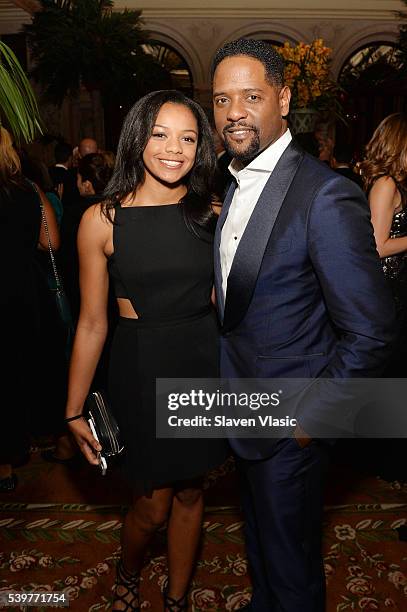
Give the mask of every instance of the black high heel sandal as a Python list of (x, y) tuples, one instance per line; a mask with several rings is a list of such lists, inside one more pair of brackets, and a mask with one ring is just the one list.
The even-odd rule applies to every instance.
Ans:
[(188, 607), (188, 592), (182, 597), (178, 599), (174, 599), (168, 595), (168, 587), (167, 585), (163, 592), (164, 598), (164, 612), (183, 612), (187, 611)]
[[(122, 611), (113, 607), (111, 612), (140, 612), (140, 601), (139, 590), (140, 572), (131, 573), (125, 568), (121, 558), (117, 565), (116, 573), (115, 594), (114, 598), (116, 603), (120, 602), (126, 606)], [(127, 599), (130, 595), (132, 599), (130, 604)]]

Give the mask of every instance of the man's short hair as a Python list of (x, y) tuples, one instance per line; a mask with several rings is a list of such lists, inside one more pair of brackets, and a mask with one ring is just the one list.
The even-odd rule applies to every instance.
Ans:
[(339, 140), (335, 142), (333, 152), (333, 156), (337, 162), (342, 163), (351, 163), (354, 155), (354, 151), (352, 145), (346, 142), (345, 142)]
[(271, 44), (263, 41), (247, 38), (240, 38), (224, 45), (217, 51), (213, 59), (211, 67), (211, 75), (212, 81), (217, 66), (226, 58), (238, 56), (247, 56), (255, 59), (261, 62), (264, 66), (267, 80), (272, 86), (282, 87), (284, 82), (284, 73), (285, 63), (283, 58)]
[(58, 163), (63, 163), (67, 162), (72, 155), (73, 151), (72, 147), (69, 143), (61, 142), (56, 144), (54, 152), (55, 162)]

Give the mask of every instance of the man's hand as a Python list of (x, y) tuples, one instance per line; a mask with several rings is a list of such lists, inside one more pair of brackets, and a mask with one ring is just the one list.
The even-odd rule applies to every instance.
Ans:
[(297, 425), (294, 431), (294, 437), (301, 448), (304, 448), (309, 445), (312, 440), (312, 439), (297, 423)]

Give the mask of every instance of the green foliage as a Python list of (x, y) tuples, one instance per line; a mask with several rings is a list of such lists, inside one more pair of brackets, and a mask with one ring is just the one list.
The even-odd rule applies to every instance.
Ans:
[(35, 95), (27, 78), (15, 55), (9, 47), (0, 41), (0, 125), (5, 122), (5, 127), (12, 133), (15, 140), (19, 143), (22, 141), (31, 142), (38, 133), (42, 133), (40, 116)]
[(66, 95), (76, 95), (82, 85), (89, 91), (96, 90), (100, 91), (104, 105), (119, 98), (124, 101), (133, 100), (151, 89), (156, 89), (168, 79), (166, 71), (149, 55), (142, 50), (141, 45), (147, 41), (147, 34), (141, 27), (140, 11), (128, 10), (113, 12), (113, 0), (41, 0), (43, 10), (34, 14), (32, 24), (25, 26), (32, 57), (35, 65), (31, 75), (43, 86), (46, 98), (60, 106)]
[(388, 85), (399, 80), (402, 68), (400, 54), (399, 48), (379, 43), (370, 45), (359, 51), (359, 62), (348, 62), (341, 74), (341, 85), (350, 94), (369, 91)]

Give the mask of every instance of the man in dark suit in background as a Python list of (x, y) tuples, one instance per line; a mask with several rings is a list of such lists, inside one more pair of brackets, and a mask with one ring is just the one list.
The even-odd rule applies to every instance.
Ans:
[[(242, 39), (227, 44), (218, 51), (213, 62), (213, 95), (215, 124), (232, 159), (230, 170), (234, 178), (223, 205), (215, 238), (215, 282), (219, 314), (222, 324), (221, 353), (221, 376), (227, 378), (345, 378), (374, 376), (384, 364), (393, 335), (394, 308), (377, 255), (366, 199), (358, 188), (294, 144), (284, 118), (289, 112), (290, 92), (283, 82), (284, 64), (280, 55), (269, 44), (249, 39)], [(279, 438), (229, 439), (237, 457), (242, 483), (242, 502), (245, 519), (246, 546), (253, 579), (253, 597), (248, 609), (254, 612), (322, 612), (325, 608), (325, 582), (321, 552), (322, 510), (322, 479), (327, 453), (327, 440), (318, 439), (325, 417), (332, 417), (333, 407), (320, 401), (303, 402), (298, 406), (296, 427)]]
[(64, 206), (70, 206), (79, 196), (79, 194), (76, 183), (77, 179), (75, 170), (72, 168), (73, 156), (73, 149), (71, 145), (65, 142), (60, 142), (56, 144), (54, 152), (55, 164), (49, 168), (49, 172), (54, 188), (59, 195)]
[(352, 164), (353, 150), (351, 145), (338, 139), (335, 143), (333, 151), (332, 166), (337, 173), (353, 181), (361, 187), (362, 187), (362, 181), (361, 176), (353, 171)]

